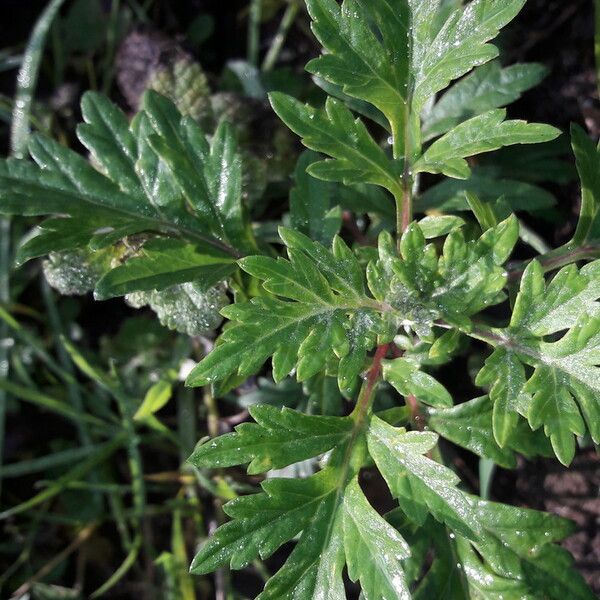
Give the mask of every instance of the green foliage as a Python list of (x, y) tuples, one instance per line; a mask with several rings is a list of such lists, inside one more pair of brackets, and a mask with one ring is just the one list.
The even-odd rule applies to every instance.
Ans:
[(274, 92), (271, 96), (271, 102), (276, 113), (292, 130), (303, 138), (303, 143), (312, 150), (326, 153), (333, 158), (310, 166), (309, 172), (315, 177), (329, 181), (340, 181), (346, 183), (368, 183), (380, 185), (393, 193), (399, 193), (400, 187), (399, 177), (401, 173), (399, 166), (389, 159), (381, 148), (372, 137), (365, 126), (359, 119), (355, 119), (350, 111), (338, 100), (329, 98), (324, 110), (314, 109), (289, 96)]
[(521, 94), (539, 83), (547, 73), (546, 68), (538, 64), (518, 64), (503, 68), (498, 61), (493, 61), (475, 69), (441, 96), (424, 120), (423, 127), (423, 136), (426, 141), (447, 132), (466, 120), (491, 110), (506, 106), (519, 98)]
[(199, 446), (189, 460), (198, 467), (214, 467), (231, 466), (249, 462), (248, 473), (255, 474), (287, 466), (296, 462), (324, 453), (345, 441), (352, 433), (352, 421), (348, 419), (307, 415), (285, 408), (281, 411), (268, 405), (258, 405), (249, 409), (257, 424), (243, 424), (238, 426), (235, 433), (227, 434), (209, 443)]
[(471, 173), (465, 158), (474, 155), (492, 151), (510, 145), (545, 142), (556, 138), (561, 133), (550, 125), (528, 124), (522, 121), (505, 121), (506, 111), (499, 109), (487, 112), (458, 125), (432, 144), (415, 164), (416, 172), (442, 173), (450, 177), (467, 179)]
[(579, 225), (573, 239), (574, 245), (583, 245), (589, 242), (597, 242), (600, 238), (600, 182), (598, 178), (598, 167), (600, 152), (592, 141), (579, 126), (573, 125), (571, 133), (573, 146), (582, 187), (582, 204)]
[(144, 98), (142, 110), (130, 124), (122, 112), (101, 95), (89, 93), (83, 97), (82, 112), (86, 122), (78, 127), (78, 137), (90, 151), (93, 165), (72, 151), (47, 138), (34, 136), (29, 150), (37, 165), (9, 159), (0, 164), (0, 210), (5, 214), (52, 215), (19, 250), (19, 262), (48, 253), (125, 246), (120, 258), (96, 276), (96, 294), (100, 299), (136, 291), (159, 290), (178, 284), (196, 282), (207, 288), (223, 280), (235, 270), (234, 260), (240, 253), (256, 248), (242, 204), (241, 165), (232, 128), (224, 123), (219, 126), (210, 143), (194, 120), (181, 116), (173, 104), (163, 97), (149, 91)]
[(335, 237), (331, 251), (296, 231), (282, 228), (279, 234), (287, 246), (289, 260), (259, 256), (242, 259), (238, 262), (243, 270), (262, 281), (264, 290), (270, 295), (261, 295), (246, 303), (237, 303), (223, 311), (224, 316), (235, 321), (236, 325), (227, 329), (221, 337), (221, 344), (190, 373), (187, 384), (197, 386), (224, 379), (233, 373), (244, 378), (257, 371), (269, 357), (273, 357), (273, 378), (278, 382), (296, 368), (298, 380), (304, 381), (323, 370), (329, 360), (339, 359), (337, 374), (341, 392), (351, 395), (366, 359), (366, 353), (376, 345), (378, 335), (390, 335), (384, 318), (377, 313), (378, 303), (367, 296), (364, 274), (357, 259), (341, 238)]
[[(34, 162), (8, 160), (0, 163), (0, 213), (48, 217), (20, 247), (18, 262), (49, 254), (46, 275), (67, 293), (93, 289), (99, 300), (123, 295), (132, 307), (150, 306), (166, 326), (198, 338), (192, 345), (201, 360), (187, 375), (188, 386), (203, 387), (211, 437), (196, 446), (189, 460), (194, 474), (216, 497), (232, 500), (222, 508), (230, 519), (203, 542), (191, 566), (194, 574), (247, 567), (295, 543), (282, 567), (267, 581), (257, 600), (345, 600), (344, 571), (366, 600), (594, 598), (558, 543), (573, 531), (566, 521), (543, 513), (480, 500), (469, 492), (440, 437), (504, 468), (515, 468), (518, 454), (530, 457), (555, 455), (566, 466), (574, 459), (577, 436), (600, 444), (600, 264), (599, 215), (598, 148), (576, 127), (572, 137), (583, 193), (580, 223), (570, 244), (524, 262), (511, 260), (526, 228), (513, 211), (547, 209), (555, 200), (538, 183), (570, 179), (557, 144), (526, 150), (513, 147), (553, 141), (560, 133), (551, 126), (507, 119), (504, 107), (542, 79), (546, 69), (537, 65), (500, 66), (492, 41), (522, 8), (525, 0), (343, 0), (306, 0), (312, 29), (325, 51), (307, 66), (327, 95), (323, 108), (315, 108), (277, 90), (269, 95), (274, 111), (310, 150), (299, 157), (287, 205), (268, 212), (244, 186), (245, 176), (263, 190), (267, 176), (237, 148), (236, 134), (249, 129), (223, 120), (211, 136), (164, 97), (149, 91), (132, 121), (100, 94), (85, 95), (78, 137), (90, 153), (90, 162), (48, 138), (34, 137), (30, 149)], [(159, 373), (137, 411), (130, 411), (115, 374), (104, 375), (71, 348), (74, 363), (123, 405), (125, 428), (140, 424), (168, 437), (156, 414), (172, 397), (173, 373)], [(247, 410), (253, 419), (218, 437), (217, 399)], [(257, 491), (229, 483), (222, 470), (244, 464)], [(174, 525), (173, 550), (161, 562), (168, 576), (180, 568), (182, 539)], [(367, 489), (372, 479), (387, 487), (395, 508), (385, 515), (383, 497)], [(447, 364), (466, 354), (470, 373), (448, 376)], [(420, 173), (449, 177), (442, 180), (419, 197)], [(249, 66), (246, 87), (261, 96), (264, 84)], [(240, 112), (214, 101), (215, 112), (236, 119)], [(263, 214), (281, 216), (284, 224), (252, 221)], [(191, 96), (183, 112), (201, 111)], [(182, 108), (179, 90), (165, 89)], [(211, 335), (227, 319), (213, 346)], [(229, 69), (239, 74), (245, 67), (240, 62)], [(471, 386), (486, 390), (473, 399)], [(173, 87), (169, 73), (160, 84)]]
[[(494, 404), (494, 433), (498, 443), (503, 447), (520, 413), (527, 418), (534, 429), (543, 425), (546, 433), (550, 438), (556, 455), (563, 464), (570, 464), (576, 451), (574, 435), (583, 436), (587, 431), (595, 441), (599, 439), (598, 420), (598, 395), (600, 391), (600, 373), (597, 363), (597, 354), (600, 337), (600, 322), (598, 313), (600, 293), (599, 262), (594, 262), (579, 270), (573, 265), (563, 268), (547, 285), (540, 262), (534, 261), (525, 269), (509, 327), (489, 333), (489, 341), (497, 347), (478, 376), (477, 384), (491, 386), (490, 395)], [(546, 341), (547, 336), (563, 333), (560, 339)], [(533, 374), (529, 378), (526, 372), (526, 365), (534, 368)]]

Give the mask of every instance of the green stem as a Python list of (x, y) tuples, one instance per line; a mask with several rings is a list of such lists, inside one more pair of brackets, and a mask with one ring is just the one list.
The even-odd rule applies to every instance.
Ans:
[(11, 128), (11, 136), (10, 143), (12, 154), (18, 158), (23, 158), (26, 153), (30, 131), (29, 126), (29, 116), (37, 83), (41, 60), (48, 32), (64, 0), (51, 0), (42, 13), (35, 25), (24, 54), (22, 65), (17, 76), (17, 88)]
[(260, 40), (260, 26), (262, 14), (262, 0), (251, 0), (248, 28), (248, 35), (247, 56), (248, 62), (258, 68), (259, 62)]
[(207, 413), (207, 427), (209, 435), (213, 438), (219, 436), (219, 413), (216, 401), (209, 386), (204, 387), (203, 398)]
[(267, 72), (273, 69), (278, 59), (290, 29), (294, 22), (299, 11), (300, 5), (297, 0), (291, 0), (283, 16), (277, 32), (274, 37), (268, 52), (262, 64), (262, 71)]
[[(84, 413), (84, 406), (79, 386), (75, 382), (75, 374), (72, 363), (62, 343), (62, 336), (65, 334), (52, 292), (47, 282), (42, 277), (41, 284), (42, 292), (55, 342), (55, 346), (61, 366), (71, 377), (73, 381), (67, 382), (67, 386), (70, 403), (75, 411), (82, 414)], [(88, 429), (84, 420), (77, 423), (78, 434), (82, 446), (90, 446), (92, 442)]]
[(188, 458), (192, 452), (198, 438), (196, 426), (197, 421), (196, 414), (196, 404), (192, 388), (184, 388), (178, 396), (178, 413), (177, 417), (178, 423), (178, 434), (180, 445), (180, 460), (185, 467)]
[(403, 177), (403, 197), (401, 219), (399, 232), (405, 232), (413, 219), (413, 184), (408, 161), (407, 160)]
[(132, 481), (131, 485), (135, 518), (134, 530), (136, 533), (128, 555), (122, 564), (112, 577), (98, 590), (91, 597), (97, 597), (103, 594), (117, 583), (129, 570), (134, 564), (141, 547), (145, 547), (147, 561), (151, 560), (152, 550), (147, 536), (146, 509), (147, 500), (142, 458), (140, 450), (140, 440), (135, 428), (132, 403), (128, 397), (115, 387), (113, 391), (113, 396), (117, 402), (122, 419), (122, 425), (127, 441), (128, 462)]

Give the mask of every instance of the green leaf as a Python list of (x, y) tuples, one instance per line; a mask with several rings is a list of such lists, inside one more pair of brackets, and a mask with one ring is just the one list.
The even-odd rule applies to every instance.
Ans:
[(296, 134), (302, 137), (303, 144), (313, 150), (327, 154), (333, 158), (312, 164), (307, 172), (318, 178), (328, 181), (339, 181), (347, 184), (358, 183), (369, 183), (379, 185), (387, 189), (393, 194), (401, 194), (400, 178), (401, 170), (400, 165), (391, 160), (371, 136), (365, 126), (359, 119), (355, 119), (350, 111), (339, 101), (329, 98), (324, 110), (315, 109), (289, 96), (275, 92), (270, 95), (271, 104), (278, 115)]
[(124, 192), (139, 197), (143, 201), (143, 190), (135, 170), (135, 166), (138, 156), (137, 140), (129, 127), (129, 123), (125, 114), (105, 96), (95, 92), (87, 92), (81, 99), (81, 110), (85, 123), (78, 125), (77, 134), (81, 142), (90, 152), (95, 162), (110, 179), (115, 184)]
[(502, 69), (500, 61), (493, 61), (476, 69), (469, 75), (456, 84), (439, 99), (425, 118), (423, 125), (423, 135), (425, 141), (442, 135), (468, 119), (494, 109), (504, 107), (520, 98), (522, 93), (539, 84), (547, 74), (547, 68), (540, 64), (517, 64)]
[(342, 221), (341, 209), (332, 206), (334, 190), (330, 183), (324, 182), (309, 175), (307, 169), (319, 159), (319, 155), (306, 150), (298, 159), (294, 176), (296, 184), (290, 193), (290, 223), (292, 228), (325, 245), (330, 245), (335, 235), (339, 233)]
[(516, 459), (513, 452), (507, 448), (501, 448), (495, 440), (492, 429), (492, 404), (488, 396), (483, 396), (448, 409), (429, 409), (428, 414), (428, 423), (429, 427), (447, 439), (481, 457), (488, 458), (504, 468), (516, 468)]
[(267, 583), (264, 590), (255, 600), (310, 600), (316, 598), (325, 598), (335, 600), (346, 600), (342, 575), (344, 564), (343, 549), (341, 545), (342, 535), (340, 517), (333, 500), (322, 504), (314, 516), (309, 528), (305, 529), (297, 544), (284, 565)]
[(517, 579), (525, 582), (533, 595), (543, 594), (554, 600), (560, 600), (565, 597), (589, 600), (594, 597), (577, 571), (572, 568), (572, 560), (567, 552), (552, 544), (570, 535), (573, 531), (573, 524), (566, 520), (546, 513), (489, 502), (474, 498), (476, 519), (482, 524), (484, 533), (474, 544), (477, 550), (494, 572), (509, 579)]
[(493, 404), (493, 430), (495, 439), (501, 448), (505, 447), (518, 421), (519, 402), (526, 380), (526, 375), (524, 366), (514, 354), (506, 352), (503, 348), (499, 348), (486, 361), (485, 365), (478, 374), (476, 384), (480, 386), (490, 386), (489, 396)]
[(438, 34), (432, 28), (432, 17), (438, 6), (437, 0), (412, 0), (409, 2), (413, 15), (413, 52), (411, 69), (415, 76), (413, 102), (413, 109), (419, 113), (428, 100), (454, 80), (469, 72), (472, 68), (484, 64), (498, 55), (498, 49), (487, 42), (497, 36), (500, 30), (518, 14), (526, 0), (507, 0), (503, 2), (492, 0), (475, 0), (464, 7), (459, 7), (451, 13)]
[(452, 215), (442, 215), (438, 216), (427, 216), (417, 222), (426, 239), (433, 239), (447, 235), (465, 225), (465, 221), (460, 217)]
[(161, 379), (148, 390), (141, 405), (136, 412), (133, 418), (136, 420), (143, 420), (153, 415), (166, 405), (169, 401), (172, 395), (172, 385), (169, 381)]
[(573, 327), (584, 313), (594, 318), (600, 316), (600, 261), (594, 261), (579, 269), (574, 265), (567, 266), (559, 271), (548, 283), (544, 284), (543, 273), (538, 262), (531, 263), (527, 272), (528, 279), (523, 280), (521, 288), (523, 292), (513, 312), (511, 326), (540, 337), (545, 336)]
[(456, 486), (459, 480), (451, 470), (423, 455), (428, 452), (436, 445), (438, 436), (429, 432), (408, 432), (403, 429), (396, 429), (373, 415), (367, 435), (367, 439), (369, 452), (387, 483), (393, 495), (400, 500), (402, 510), (417, 523), (423, 523), (428, 513), (469, 538), (476, 539), (478, 524), (472, 520), (472, 511), (470, 502)]
[(497, 109), (472, 118), (459, 125), (431, 145), (420, 159), (414, 164), (415, 172), (442, 173), (450, 177), (466, 179), (470, 176), (471, 171), (465, 158), (515, 144), (527, 144), (544, 142), (552, 140), (560, 135), (560, 131), (548, 125), (538, 124), (530, 124), (524, 121), (511, 120), (506, 121), (506, 109)]
[(572, 242), (577, 245), (583, 245), (590, 242), (596, 242), (600, 240), (600, 149), (580, 126), (574, 124), (571, 129), (572, 144), (582, 188), (582, 202), (579, 223)]
[[(220, 528), (202, 547), (192, 562), (191, 571), (195, 574), (202, 574), (211, 572), (222, 566), (229, 565), (234, 569), (242, 569), (257, 557), (267, 558), (283, 544), (292, 539), (301, 531), (314, 529), (324, 521), (330, 519), (334, 508), (336, 481), (331, 470), (324, 470), (311, 477), (302, 480), (290, 479), (270, 479), (262, 483), (263, 492), (235, 499), (224, 507), (225, 512), (234, 519)], [(318, 532), (320, 538), (326, 536), (326, 532)], [(295, 551), (302, 547), (302, 537)], [(271, 586), (276, 585), (275, 578), (271, 578)], [(287, 562), (293, 562), (293, 552)]]
[(156, 238), (146, 243), (134, 258), (130, 258), (124, 264), (109, 271), (97, 284), (94, 297), (101, 299), (124, 295), (136, 291), (161, 290), (174, 285), (192, 281), (201, 285), (203, 289), (208, 289), (235, 271), (236, 267), (235, 261), (230, 255), (215, 248), (201, 248), (181, 240), (169, 238)]
[(250, 408), (250, 412), (257, 424), (244, 423), (236, 427), (236, 432), (221, 436), (212, 441), (200, 445), (189, 459), (191, 463), (200, 468), (213, 467), (225, 467), (249, 463), (248, 472), (254, 474), (281, 468), (324, 453), (341, 444), (350, 437), (353, 427), (352, 419), (337, 417), (311, 416), (285, 408), (281, 410), (268, 405), (255, 405)]
[[(356, 258), (339, 237), (334, 240), (332, 251), (296, 232), (282, 228), (280, 234), (288, 248), (289, 260), (255, 256), (240, 260), (241, 268), (262, 281), (264, 289), (271, 294), (229, 307), (221, 312), (236, 323), (224, 331), (216, 348), (191, 373), (187, 380), (188, 385), (202, 385), (225, 378), (234, 373), (244, 377), (256, 372), (269, 357), (273, 357), (273, 377), (279, 382), (296, 367), (298, 380), (307, 380), (324, 368), (328, 360), (337, 356), (342, 358), (343, 387), (350, 387), (350, 380), (355, 381), (363, 367), (367, 351), (376, 345), (376, 333), (382, 330), (381, 318), (377, 312), (377, 303), (365, 295), (363, 274)], [(356, 330), (363, 331), (364, 335), (353, 335)]]
[(373, 509), (361, 490), (356, 477), (345, 488), (342, 512), (343, 516), (344, 546), (349, 577), (354, 582), (360, 580), (361, 588), (366, 600), (407, 600), (411, 598), (405, 578), (401, 562), (410, 555), (410, 549), (402, 536)]
[(268, 558), (283, 544), (300, 534), (296, 545), (283, 566), (267, 583), (258, 600), (309, 600), (315, 598), (345, 600), (342, 572), (346, 562), (351, 580), (360, 581), (366, 600), (410, 600), (401, 563), (409, 554), (408, 546), (399, 533), (371, 507), (353, 476), (347, 483), (345, 473), (330, 467), (306, 479), (269, 479), (262, 483), (263, 492), (235, 499), (223, 508), (233, 520), (222, 526), (201, 548), (190, 569), (196, 574), (207, 573), (225, 565), (235, 569), (242, 569), (257, 557)]
[[(307, 7), (312, 20), (312, 30), (327, 52), (307, 65), (308, 71), (327, 81), (341, 86), (344, 92), (350, 96), (367, 101), (381, 111), (391, 123), (393, 131), (400, 132), (403, 128), (408, 93), (409, 31), (408, 5), (404, 2), (390, 2), (386, 0), (374, 0), (368, 3), (362, 3), (355, 0), (345, 0), (341, 6), (334, 0), (307, 0)], [(374, 33), (371, 24), (379, 30)]]
[(445, 240), (441, 257), (435, 244), (426, 244), (425, 236), (417, 223), (411, 224), (401, 239), (401, 258), (396, 257), (388, 235), (383, 234), (380, 239), (379, 261), (369, 264), (368, 275), (372, 293), (378, 298), (387, 302), (401, 315), (403, 325), (412, 327), (421, 337), (430, 337), (436, 320), (441, 318), (467, 327), (471, 316), (487, 307), (503, 301), (507, 274), (502, 266), (511, 253), (519, 234), (518, 220), (512, 217), (485, 232), (478, 240), (466, 241), (462, 230), (452, 231)]
[(498, 600), (532, 600), (543, 597), (552, 600), (559, 600), (565, 596), (586, 600), (594, 597), (581, 576), (573, 567), (572, 560), (566, 551), (554, 544), (571, 534), (573, 529), (570, 522), (546, 513), (483, 501), (472, 496), (473, 519), (480, 523), (482, 531), (476, 540), (470, 541), (459, 535), (448, 533), (429, 521), (416, 535), (422, 538), (427, 535), (435, 546), (435, 560), (417, 588), (414, 598), (418, 600), (441, 597), (457, 600), (468, 600), (475, 598)]
[(40, 257), (53, 252), (63, 252), (68, 250), (85, 248), (93, 236), (102, 226), (102, 220), (88, 219), (58, 218), (51, 218), (44, 221), (30, 232), (18, 247), (15, 262), (17, 266), (21, 266), (30, 259)]
[[(546, 285), (542, 266), (536, 261), (532, 261), (524, 273), (509, 327), (485, 338), (498, 348), (492, 357), (491, 368), (485, 369), (479, 380), (482, 385), (493, 386), (501, 403), (500, 410), (510, 422), (509, 412), (514, 408), (526, 416), (534, 429), (543, 426), (560, 461), (569, 465), (575, 453), (575, 435), (583, 436), (587, 428), (594, 441), (600, 439), (599, 417), (600, 373), (597, 350), (600, 340), (600, 317), (596, 300), (600, 295), (598, 284), (598, 260), (579, 270), (574, 266), (565, 267)], [(533, 374), (523, 385), (523, 367), (518, 364), (533, 366)], [(556, 341), (545, 341), (546, 336), (566, 331), (564, 335)], [(510, 379), (510, 390), (504, 379), (509, 372), (513, 374)], [(504, 427), (500, 425), (499, 429), (502, 440)]]
[(387, 381), (401, 394), (406, 397), (412, 394), (420, 401), (431, 406), (444, 407), (449, 407), (453, 405), (452, 398), (446, 389), (434, 378), (428, 374), (422, 371), (416, 366), (407, 360), (399, 358), (392, 361), (385, 361), (382, 363), (383, 369), (383, 377)]
[[(117, 243), (128, 236), (144, 232), (150, 235), (161, 233), (186, 240), (158, 240), (147, 244), (142, 254), (104, 279), (98, 295), (102, 297), (188, 281), (195, 276), (192, 269), (207, 282), (215, 283), (233, 272), (232, 259), (257, 247), (241, 202), (241, 167), (233, 129), (225, 124), (219, 125), (209, 145), (204, 134), (192, 120), (183, 118), (171, 102), (152, 91), (144, 96), (142, 111), (129, 124), (125, 114), (100, 94), (87, 93), (82, 100), (82, 111), (85, 121), (78, 129), (79, 138), (89, 150), (96, 168), (76, 153), (50, 139), (34, 135), (30, 145), (30, 152), (37, 165), (24, 161), (0, 161), (0, 213), (28, 215), (53, 215), (61, 217), (48, 220), (18, 253), (20, 261), (49, 252), (79, 249), (87, 245), (94, 251)], [(168, 273), (166, 259), (174, 260), (174, 273)], [(179, 256), (175, 256), (177, 246), (183, 250)], [(222, 257), (212, 263), (211, 255)]]
[[(193, 119), (185, 116), (176, 130), (166, 129), (164, 137), (160, 135), (151, 135), (148, 139), (150, 146), (165, 164), (181, 193), (193, 210), (206, 231), (212, 233), (225, 243), (243, 250), (255, 250), (255, 244), (244, 218), (241, 199), (242, 191), (242, 182), (241, 161), (237, 151), (237, 144), (233, 127), (225, 122), (220, 124), (212, 139), (210, 149), (205, 140), (205, 134)], [(201, 164), (204, 168), (198, 171), (197, 164)]]
[[(485, 167), (474, 167), (470, 179), (462, 180), (449, 178), (431, 187), (415, 201), (415, 207), (420, 213), (433, 209), (444, 211), (469, 211), (470, 207), (466, 199), (466, 193), (473, 194), (494, 208), (498, 207), (499, 197), (509, 210), (516, 211), (540, 211), (551, 207), (556, 204), (556, 200), (552, 194), (537, 185), (504, 177), (498, 174), (496, 169)], [(504, 209), (499, 213), (508, 216), (508, 210)]]

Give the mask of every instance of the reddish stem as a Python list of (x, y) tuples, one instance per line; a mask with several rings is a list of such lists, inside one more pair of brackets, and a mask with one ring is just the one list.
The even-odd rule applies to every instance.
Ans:
[(424, 419), (421, 414), (419, 404), (415, 395), (409, 394), (405, 399), (406, 403), (409, 408), (411, 415), (411, 420), (418, 430), (423, 431), (424, 429)]
[(357, 404), (353, 412), (356, 416), (357, 422), (362, 422), (371, 404), (371, 398), (374, 388), (381, 373), (382, 363), (390, 347), (389, 343), (378, 347), (374, 356), (372, 365), (368, 371), (366, 383), (361, 391)]

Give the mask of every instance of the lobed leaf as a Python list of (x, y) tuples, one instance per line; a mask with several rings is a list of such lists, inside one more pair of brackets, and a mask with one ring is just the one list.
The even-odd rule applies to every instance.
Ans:
[(518, 64), (503, 68), (499, 61), (493, 61), (474, 70), (471, 74), (465, 77), (444, 93), (424, 119), (423, 126), (423, 139), (427, 141), (447, 132), (466, 120), (494, 109), (501, 108), (519, 99), (522, 93), (538, 85), (547, 74), (547, 69), (542, 65), (534, 63), (528, 64)]
[(228, 254), (215, 248), (201, 249), (182, 240), (170, 238), (155, 238), (145, 244), (135, 257), (105, 274), (96, 284), (95, 297), (101, 300), (117, 296), (122, 296), (135, 291), (161, 290), (177, 284), (193, 281), (204, 289), (208, 289), (234, 272), (236, 267), (235, 260)]
[(353, 422), (350, 418), (316, 416), (308, 415), (286, 408), (281, 410), (268, 405), (254, 405), (249, 410), (257, 424), (245, 423), (236, 427), (236, 432), (224, 435), (198, 446), (190, 458), (190, 462), (199, 468), (214, 467), (225, 467), (249, 463), (248, 472), (254, 474), (281, 468), (321, 454), (343, 444), (349, 437), (353, 428)]
[(272, 356), (274, 380), (280, 381), (296, 368), (299, 381), (308, 380), (324, 368), (328, 360), (337, 356), (340, 360), (339, 381), (341, 391), (351, 395), (364, 364), (367, 351), (375, 346), (377, 332), (384, 332), (382, 320), (376, 310), (377, 303), (365, 295), (364, 278), (356, 258), (339, 237), (334, 240), (332, 252), (297, 232), (281, 228), (280, 234), (288, 248), (289, 260), (255, 256), (239, 261), (242, 269), (261, 280), (266, 291), (274, 295), (258, 297), (247, 303), (239, 303), (221, 311), (225, 316), (235, 321), (234, 325), (224, 331), (216, 348), (191, 373), (187, 380), (188, 385), (205, 385), (236, 373), (241, 377), (248, 376), (258, 370), (268, 358)]
[[(492, 395), (499, 403), (496, 436), (499, 442), (504, 441), (512, 420), (511, 411), (516, 410), (527, 417), (533, 429), (543, 426), (560, 461), (569, 465), (575, 453), (575, 435), (584, 435), (587, 429), (594, 440), (600, 439), (599, 420), (600, 374), (597, 351), (600, 341), (600, 318), (598, 314), (598, 260), (579, 270), (574, 266), (564, 267), (550, 283), (546, 284), (542, 267), (537, 261), (532, 261), (524, 273), (509, 328), (495, 332), (489, 340), (497, 349), (479, 377), (479, 384), (491, 386), (494, 391)], [(545, 341), (545, 336), (565, 331), (563, 337), (554, 341)], [(523, 364), (534, 368), (533, 375), (525, 379)]]
[(560, 135), (560, 131), (550, 125), (536, 124), (530, 124), (524, 121), (512, 120), (506, 121), (506, 111), (502, 109), (490, 111), (472, 118), (457, 126), (432, 144), (414, 166), (415, 172), (442, 173), (450, 177), (466, 179), (470, 176), (471, 171), (465, 158), (471, 156), (488, 152), (507, 146), (518, 144), (530, 144), (551, 141)]
[(7, 160), (0, 162), (0, 212), (30, 216), (52, 215), (21, 248), (18, 257), (20, 262), (51, 252), (89, 248), (92, 252), (118, 243), (129, 236), (142, 233), (152, 236), (158, 233), (180, 239), (158, 238), (147, 243), (141, 251), (121, 252), (121, 261), (103, 279), (96, 295), (103, 298), (139, 290), (158, 289), (200, 278), (205, 286), (221, 281), (234, 271), (233, 257), (257, 248), (241, 201), (241, 168), (234, 132), (230, 126), (221, 123), (209, 145), (204, 133), (193, 120), (183, 118), (171, 102), (150, 91), (144, 97), (142, 110), (129, 125), (125, 115), (105, 97), (90, 92), (82, 98), (82, 111), (85, 122), (78, 127), (78, 137), (91, 153), (93, 164), (66, 147), (39, 135), (32, 138), (29, 151), (35, 162)]
[[(344, 92), (350, 96), (369, 102), (384, 114), (392, 125), (392, 131), (400, 133), (403, 129), (408, 98), (409, 30), (409, 18), (408, 5), (403, 1), (374, 0), (368, 3), (351, 0), (345, 0), (341, 6), (333, 0), (307, 0), (307, 7), (312, 20), (312, 30), (327, 52), (307, 65), (308, 71), (329, 82), (341, 86)], [(377, 28), (377, 33), (371, 29), (371, 24)]]
[(296, 134), (302, 137), (302, 141), (308, 148), (330, 155), (332, 159), (315, 163), (310, 166), (308, 172), (318, 178), (328, 181), (339, 181), (347, 184), (358, 183), (369, 183), (378, 185), (387, 189), (393, 194), (401, 193), (400, 181), (401, 167), (389, 158), (371, 136), (363, 123), (358, 119), (354, 119), (353, 115), (340, 101), (329, 98), (323, 111), (315, 109), (281, 93), (275, 92), (270, 95), (271, 104), (278, 115)]
[(415, 111), (420, 112), (428, 100), (454, 80), (469, 72), (472, 68), (483, 64), (498, 56), (498, 50), (488, 42), (497, 36), (500, 30), (512, 20), (520, 11), (526, 0), (473, 0), (463, 7), (456, 8), (448, 17), (438, 34), (432, 28), (432, 17), (439, 4), (439, 0), (409, 0), (413, 16), (414, 42), (411, 70), (415, 75), (413, 106)]
[(429, 432), (410, 432), (392, 427), (377, 417), (373, 415), (367, 434), (369, 452), (387, 483), (393, 495), (400, 500), (402, 510), (417, 523), (423, 524), (428, 513), (471, 539), (476, 539), (479, 527), (473, 519), (471, 503), (457, 487), (458, 478), (451, 470), (423, 455), (431, 450), (437, 442), (437, 435)]

